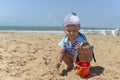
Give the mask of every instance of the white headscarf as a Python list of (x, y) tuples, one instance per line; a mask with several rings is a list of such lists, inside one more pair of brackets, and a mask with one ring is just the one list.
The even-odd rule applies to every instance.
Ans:
[(63, 26), (66, 27), (68, 25), (75, 25), (79, 27), (80, 29), (80, 20), (78, 16), (76, 16), (76, 13), (72, 13), (68, 14), (66, 17), (65, 15)]

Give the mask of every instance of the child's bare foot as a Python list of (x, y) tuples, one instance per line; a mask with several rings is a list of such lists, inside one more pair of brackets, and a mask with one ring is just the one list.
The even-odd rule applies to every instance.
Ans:
[(72, 66), (69, 66), (65, 69), (61, 71), (63, 72), (59, 75), (63, 76), (67, 76), (67, 73), (73, 69), (73, 64)]

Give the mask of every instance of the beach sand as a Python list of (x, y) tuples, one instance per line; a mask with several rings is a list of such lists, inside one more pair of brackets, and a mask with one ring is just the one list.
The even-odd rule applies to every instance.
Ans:
[[(0, 80), (82, 80), (82, 78), (77, 75), (75, 70), (69, 71), (71, 72), (66, 73), (65, 72), (63, 76), (57, 75), (54, 73), (55, 66), (56, 55), (58, 47), (58, 43), (63, 37), (63, 35), (49, 34), (36, 34), (16, 33), (11, 33), (3, 32), (1, 33), (0, 34)], [(96, 58), (97, 62), (95, 63), (93, 60), (91, 63), (91, 68), (89, 76), (84, 80), (120, 80), (120, 36), (115, 36), (117, 37), (111, 36), (104, 36), (90, 35), (86, 35), (90, 44), (93, 45), (94, 45), (94, 51)], [(63, 62), (60, 68), (60, 72), (66, 68), (66, 66)]]

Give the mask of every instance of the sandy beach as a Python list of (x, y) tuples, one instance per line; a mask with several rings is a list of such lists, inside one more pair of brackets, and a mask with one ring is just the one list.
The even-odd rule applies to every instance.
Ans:
[[(64, 35), (57, 34), (35, 34), (19, 33), (1, 32), (0, 35), (0, 80), (81, 80), (83, 79), (82, 78), (75, 74), (75, 70), (69, 71), (71, 72), (66, 73), (65, 72), (63, 76), (57, 75), (56, 75), (54, 71), (55, 67), (55, 63), (56, 55), (58, 47), (58, 42), (62, 39)], [(119, 70), (120, 64), (120, 36), (110, 36), (90, 35), (86, 35), (86, 36), (88, 40), (91, 45), (94, 45), (94, 51), (96, 58), (97, 62), (95, 63), (93, 60), (91, 63), (92, 67), (91, 65), (90, 75), (85, 79), (82, 80), (87, 80), (120, 80), (120, 68)], [(66, 68), (66, 66), (63, 62), (60, 68), (60, 72)]]

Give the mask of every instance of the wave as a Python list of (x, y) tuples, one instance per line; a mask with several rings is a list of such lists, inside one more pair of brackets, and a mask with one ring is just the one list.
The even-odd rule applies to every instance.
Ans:
[[(80, 32), (81, 32), (88, 35), (105, 35), (103, 36), (107, 35), (118, 36), (120, 36), (120, 28), (115, 28), (117, 29), (81, 29)], [(46, 31), (48, 30), (44, 31), (30, 30), (0, 30), (0, 32), (11, 32), (22, 33), (26, 33), (39, 34), (64, 34), (64, 31), (56, 31), (58, 30), (54, 31), (55, 30), (51, 31)]]
[(105, 35), (103, 36), (107, 35), (118, 36), (120, 36), (120, 28), (115, 28), (117, 29), (112, 29), (100, 30), (91, 30), (93, 29), (85, 30), (81, 30), (82, 33), (92, 35)]

